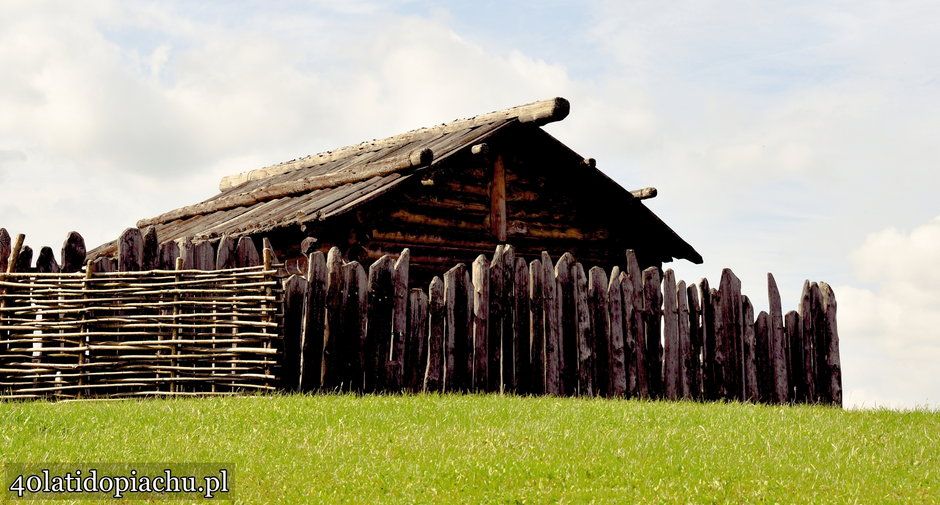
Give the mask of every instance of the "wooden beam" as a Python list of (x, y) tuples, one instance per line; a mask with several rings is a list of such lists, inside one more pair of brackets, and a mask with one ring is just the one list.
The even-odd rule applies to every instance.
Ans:
[(656, 197), (659, 191), (654, 187), (648, 187), (644, 188), (630, 191), (631, 194), (636, 198), (640, 200), (649, 199)]
[(490, 188), (491, 202), (491, 230), (496, 239), (501, 242), (507, 240), (506, 199), (506, 192), (505, 167), (503, 157), (500, 153), (496, 158), (494, 163)]

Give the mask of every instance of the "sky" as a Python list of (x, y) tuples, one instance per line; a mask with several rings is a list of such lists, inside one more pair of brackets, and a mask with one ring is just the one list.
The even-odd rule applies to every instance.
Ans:
[(523, 1), (517, 2), (343, 1), (105, 1), (63, 2), (1, 0), (0, 9), (0, 226), (27, 235), (27, 245), (59, 247), (69, 230), (80, 231), (91, 246), (111, 240), (137, 221), (215, 195), (220, 177), (346, 145), (555, 96), (571, 102), (570, 117), (544, 128), (628, 189), (656, 186), (660, 196), (645, 203), (702, 254), (706, 263), (670, 262), (679, 279), (719, 281), (721, 268), (733, 268), (758, 311), (767, 309), (766, 272), (775, 274), (785, 310), (796, 309), (804, 279), (829, 282), (836, 293), (846, 406), (861, 408), (938, 408), (940, 401), (940, 208), (936, 194), (940, 181), (940, 58), (940, 3), (929, 1)]

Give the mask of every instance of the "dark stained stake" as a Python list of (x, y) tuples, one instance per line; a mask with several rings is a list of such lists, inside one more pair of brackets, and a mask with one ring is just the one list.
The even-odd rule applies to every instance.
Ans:
[(488, 319), (487, 344), (488, 362), (487, 371), (488, 391), (493, 392), (501, 391), (502, 385), (502, 371), (501, 350), (503, 342), (503, 326), (502, 321), (506, 311), (504, 294), (505, 278), (503, 271), (505, 267), (504, 254), (505, 247), (499, 244), (495, 250), (494, 255), (489, 265), (489, 298), (490, 302)]
[(545, 330), (543, 292), (544, 271), (540, 259), (534, 259), (529, 264), (529, 277), (530, 335), (529, 340), (530, 346), (530, 369), (529, 392), (536, 395), (545, 394)]
[(756, 371), (759, 395), (759, 402), (764, 403), (775, 403), (774, 396), (774, 374), (772, 356), (772, 351), (770, 343), (770, 317), (767, 312), (761, 311), (758, 315), (754, 327), (756, 347)]
[(571, 266), (574, 309), (576, 325), (575, 330), (578, 372), (577, 393), (583, 396), (592, 397), (596, 394), (594, 379), (595, 370), (594, 363), (594, 344), (591, 332), (591, 316), (588, 301), (588, 280), (581, 264), (576, 262)]
[(39, 273), (60, 273), (60, 268), (54, 256), (52, 249), (47, 246), (41, 247), (41, 249), (36, 262), (36, 271)]
[[(647, 353), (646, 330), (645, 301), (643, 285), (643, 275), (641, 271), (634, 251), (631, 249), (626, 251), (626, 267), (627, 283), (621, 282), (624, 289), (624, 303), (626, 308), (628, 293), (630, 297), (630, 312), (632, 312), (631, 328), (634, 344), (633, 351), (635, 358), (631, 362), (631, 366), (635, 366), (635, 389), (631, 389), (631, 396), (649, 398), (649, 378), (647, 370)], [(624, 343), (629, 346), (629, 338)]]
[(366, 353), (375, 348), (368, 343), (367, 324), (367, 316), (368, 278), (362, 265), (354, 261), (343, 265), (344, 286), (342, 308), (342, 323), (339, 340), (336, 344), (340, 357), (340, 383), (342, 388), (351, 391), (364, 391), (368, 386), (368, 381), (375, 379), (374, 374), (370, 376), (366, 366), (374, 363)]
[(300, 383), (300, 371), (302, 351), (301, 346), (301, 334), (303, 326), (304, 306), (304, 295), (307, 289), (307, 282), (302, 276), (292, 275), (283, 283), (283, 358), (281, 372), (281, 387), (288, 391), (295, 391), (299, 389)]
[(500, 356), (502, 367), (502, 390), (514, 390), (516, 385), (514, 356), (518, 336), (515, 332), (515, 305), (513, 300), (514, 294), (514, 280), (515, 258), (514, 249), (511, 245), (505, 244), (502, 258), (503, 263), (501, 272), (503, 279), (501, 298), (502, 313), (500, 317), (502, 328), (502, 342), (500, 352)]
[(301, 369), (300, 388), (302, 392), (309, 392), (314, 391), (320, 387), (320, 377), (322, 368), (323, 342), (327, 288), (327, 270), (325, 257), (322, 252), (316, 251), (308, 255), (307, 266), (307, 290), (304, 300), (305, 304), (301, 343)]
[(758, 371), (758, 358), (759, 350), (757, 346), (755, 333), (754, 312), (753, 306), (747, 296), (742, 296), (742, 315), (743, 331), (742, 338), (743, 348), (742, 359), (743, 375), (744, 401), (756, 403), (760, 400), (760, 393)]
[(646, 355), (645, 364), (648, 377), (648, 393), (651, 398), (661, 398), (663, 394), (662, 365), (662, 358), (663, 350), (661, 340), (661, 325), (663, 296), (661, 290), (661, 283), (658, 269), (653, 266), (644, 270), (642, 276), (643, 280), (644, 316)]
[(678, 328), (678, 310), (676, 292), (677, 288), (673, 269), (667, 269), (664, 274), (662, 285), (663, 301), (663, 316), (664, 360), (663, 366), (664, 380), (664, 394), (666, 399), (671, 400), (678, 399), (681, 395), (680, 377), (681, 373), (681, 353)]
[(788, 400), (793, 403), (803, 403), (807, 401), (808, 393), (805, 372), (801, 317), (797, 311), (790, 311), (785, 314), (784, 321), (784, 329), (789, 348), (789, 362), (790, 366), (788, 377)]
[(427, 361), (428, 309), (428, 296), (421, 288), (414, 288), (410, 290), (409, 309), (409, 325), (405, 348), (405, 363), (406, 389), (411, 392), (418, 392), (422, 390)]
[(67, 235), (62, 247), (61, 258), (61, 269), (63, 273), (72, 273), (79, 272), (85, 264), (86, 256), (86, 250), (84, 238), (78, 233), (73, 231)]
[(324, 336), (321, 381), (322, 387), (328, 391), (333, 391), (342, 387), (343, 359), (340, 346), (340, 340), (343, 328), (343, 310), (345, 290), (345, 279), (341, 252), (338, 248), (334, 247), (329, 250), (326, 261), (327, 277), (326, 311), (325, 315), (326, 321)]
[(702, 389), (703, 373), (702, 356), (704, 335), (702, 323), (702, 306), (700, 302), (698, 286), (692, 284), (687, 287), (687, 295), (689, 303), (690, 360), (688, 361), (687, 368), (689, 372), (689, 382), (692, 399), (702, 399)]
[(219, 270), (234, 268), (236, 265), (236, 242), (228, 235), (223, 235), (217, 244), (217, 248), (215, 262), (215, 268)]
[(574, 300), (574, 284), (571, 271), (575, 259), (571, 254), (566, 252), (559, 259), (555, 266), (556, 293), (555, 294), (560, 323), (559, 352), (561, 383), (561, 394), (571, 396), (577, 393), (578, 373), (577, 309)]
[(140, 271), (143, 258), (143, 237), (139, 229), (135, 227), (124, 229), (118, 241), (118, 270), (123, 272)]
[(444, 290), (443, 281), (436, 275), (432, 280), (429, 287), (429, 318), (428, 357), (424, 383), (424, 392), (441, 392), (443, 377), (443, 344), (445, 320)]
[(545, 332), (545, 367), (546, 373), (545, 392), (550, 395), (563, 395), (561, 380), (561, 335), (559, 309), (557, 295), (558, 288), (551, 259), (547, 252), (542, 251), (541, 262), (543, 270), (543, 290), (542, 295)]
[(683, 398), (688, 399), (692, 398), (692, 383), (691, 376), (694, 370), (692, 362), (691, 348), (690, 310), (688, 298), (688, 290), (684, 281), (680, 281), (677, 286), (676, 290), (677, 304), (678, 328), (679, 360), (680, 377), (678, 394)]
[(408, 323), (409, 279), (410, 250), (405, 248), (394, 263), (393, 272), (393, 284), (392, 330), (390, 348), (391, 353), (389, 365), (386, 369), (388, 388), (393, 391), (400, 392), (404, 386), (404, 377), (406, 337)]
[(243, 236), (238, 239), (236, 250), (236, 267), (243, 267), (256, 266), (261, 264), (261, 259), (258, 251), (250, 236)]
[(769, 304), (768, 327), (768, 343), (770, 347), (770, 356), (773, 381), (772, 403), (781, 404), (788, 402), (790, 398), (789, 372), (790, 364), (789, 340), (785, 336), (783, 316), (779, 291), (775, 280), (772, 274), (768, 272), (768, 298)]
[(609, 282), (606, 273), (602, 268), (595, 266), (588, 271), (588, 285), (587, 302), (590, 327), (591, 344), (593, 352), (593, 386), (596, 394), (605, 397), (611, 396), (611, 364), (609, 308), (608, 290)]
[(803, 363), (805, 394), (803, 401), (811, 404), (817, 401), (815, 386), (816, 367), (814, 343), (816, 334), (814, 325), (815, 321), (812, 310), (812, 284), (807, 279), (803, 286), (799, 310), (801, 326), (801, 343), (800, 348), (802, 351), (801, 359)]
[(159, 261), (159, 269), (164, 270), (175, 270), (176, 260), (180, 255), (179, 244), (175, 241), (170, 241), (162, 244), (161, 243)]
[(824, 325), (823, 332), (827, 348), (826, 361), (829, 373), (827, 385), (829, 389), (829, 400), (833, 405), (842, 407), (843, 403), (841, 365), (839, 340), (836, 316), (837, 305), (834, 293), (830, 285), (820, 281), (819, 285), (821, 294), (822, 308), (824, 315), (822, 321)]
[(152, 226), (148, 226), (142, 233), (141, 270), (147, 271), (159, 268), (159, 263), (160, 247), (156, 229)]
[(202, 241), (204, 242), (195, 243), (193, 247), (193, 268), (197, 270), (213, 270), (215, 266), (215, 260), (216, 254), (211, 243), (207, 241)]
[(368, 334), (364, 348), (365, 355), (364, 370), (364, 389), (366, 393), (386, 391), (388, 386), (387, 381), (386, 367), (389, 361), (390, 351), (392, 305), (392, 284), (394, 263), (390, 256), (384, 255), (369, 267), (368, 280)]
[(489, 385), (488, 371), (489, 359), (489, 310), (490, 304), (489, 291), (490, 281), (489, 262), (482, 253), (475, 260), (472, 265), (473, 303), (473, 389), (479, 392), (486, 391)]
[(0, 273), (6, 273), (10, 255), (12, 248), (11, 237), (5, 228), (0, 227)]
[(517, 394), (527, 394), (531, 387), (530, 382), (531, 378), (530, 335), (529, 275), (526, 260), (520, 257), (515, 257), (515, 263), (513, 285), (513, 349), (514, 355), (513, 388)]
[(609, 372), (608, 391), (609, 396), (616, 397), (624, 397), (627, 393), (627, 380), (624, 347), (623, 298), (621, 283), (621, 273), (618, 266), (612, 269), (607, 289), (609, 331), (608, 352), (608, 368)]

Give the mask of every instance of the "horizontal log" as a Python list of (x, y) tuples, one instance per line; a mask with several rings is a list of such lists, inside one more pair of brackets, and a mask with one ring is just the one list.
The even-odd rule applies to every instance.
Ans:
[(428, 139), (449, 133), (455, 132), (490, 122), (515, 118), (521, 123), (533, 123), (539, 125), (564, 119), (570, 110), (569, 102), (563, 98), (559, 97), (480, 115), (467, 119), (455, 121), (439, 126), (420, 129), (379, 140), (353, 145), (239, 174), (224, 177), (220, 182), (220, 191), (225, 191), (253, 180), (257, 180), (298, 169), (306, 168), (356, 155), (372, 152), (391, 147), (406, 144), (416, 140)]

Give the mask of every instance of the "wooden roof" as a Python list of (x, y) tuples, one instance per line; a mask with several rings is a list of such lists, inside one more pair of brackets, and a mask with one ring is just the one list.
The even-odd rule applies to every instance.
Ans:
[[(189, 238), (195, 241), (210, 240), (226, 234), (232, 236), (262, 234), (275, 229), (324, 220), (346, 213), (386, 193), (417, 174), (439, 165), (459, 151), (480, 143), (511, 124), (528, 123), (538, 126), (562, 119), (568, 115), (569, 105), (564, 98), (555, 98), (474, 117), (321, 153), (222, 178), (220, 193), (202, 202), (138, 221), (138, 227), (154, 226), (161, 242)], [(662, 227), (677, 249), (673, 256), (701, 263), (701, 256), (637, 200), (637, 204)], [(113, 242), (91, 250), (89, 257), (109, 253), (115, 246)], [(624, 190), (625, 199), (633, 196)]]

